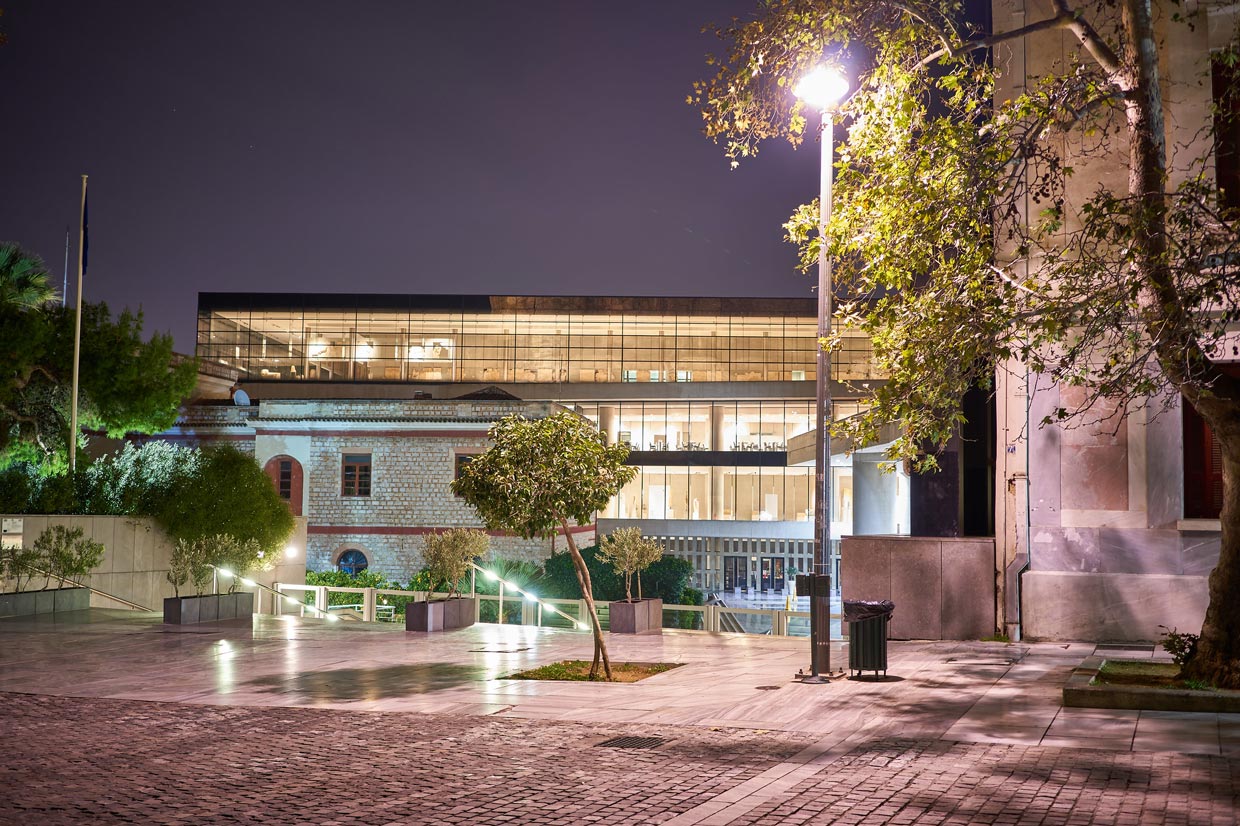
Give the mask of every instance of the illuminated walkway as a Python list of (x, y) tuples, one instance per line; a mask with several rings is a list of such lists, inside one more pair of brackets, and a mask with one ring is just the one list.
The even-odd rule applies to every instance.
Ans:
[[(661, 638), (609, 638), (614, 659), (680, 661), (682, 667), (634, 685), (522, 682), (504, 678), (521, 667), (590, 654), (588, 634), (489, 625), (450, 634), (418, 635), (392, 627), (261, 617), (250, 623), (165, 628), (154, 616), (95, 610), (64, 622), (0, 620), (0, 823), (162, 822), (323, 823), (661, 823), (688, 824), (833, 822), (872, 823), (1234, 823), (1240, 786), (1240, 720), (1235, 716), (1065, 710), (1057, 702), (1063, 680), (1093, 646), (892, 643), (891, 682), (843, 681), (824, 686), (797, 685), (789, 679), (806, 658), (806, 640), (668, 632)], [(615, 735), (663, 737), (655, 748), (634, 750), (598, 746)]]

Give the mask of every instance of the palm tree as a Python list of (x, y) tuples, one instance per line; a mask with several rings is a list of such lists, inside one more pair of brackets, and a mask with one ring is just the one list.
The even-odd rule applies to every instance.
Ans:
[(0, 243), (0, 307), (15, 307), (23, 309), (31, 309), (55, 299), (57, 295), (42, 261), (37, 255), (25, 251), (16, 243)]

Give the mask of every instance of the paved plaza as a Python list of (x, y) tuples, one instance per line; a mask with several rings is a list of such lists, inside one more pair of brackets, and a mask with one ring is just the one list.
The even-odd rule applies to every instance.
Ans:
[[(399, 628), (275, 617), (199, 626), (166, 627), (153, 615), (93, 610), (62, 619), (0, 620), (0, 823), (388, 823), (933, 824), (962, 823), (1235, 824), (1240, 810), (1240, 716), (1063, 709), (1059, 690), (1074, 666), (1095, 650), (1092, 644), (891, 643), (890, 680), (801, 685), (790, 678), (808, 657), (805, 639), (674, 632), (655, 637), (608, 639), (615, 660), (684, 662), (683, 666), (635, 685), (541, 683), (506, 679), (514, 670), (591, 652), (586, 633), (485, 625), (447, 634), (407, 634)], [(657, 738), (636, 749), (605, 745), (615, 737)]]

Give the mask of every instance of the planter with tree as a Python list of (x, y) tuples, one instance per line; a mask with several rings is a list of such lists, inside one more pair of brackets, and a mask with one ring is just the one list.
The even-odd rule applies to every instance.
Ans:
[[(625, 600), (610, 602), (610, 632), (615, 633), (640, 634), (661, 634), (663, 600), (658, 598), (643, 599), (641, 585), (641, 572), (663, 556), (663, 547), (653, 540), (643, 537), (640, 529), (635, 527), (616, 529), (609, 537), (605, 537), (599, 544), (598, 559), (611, 566), (624, 582)], [(637, 599), (633, 598), (632, 583), (635, 576), (637, 583)]]
[[(32, 548), (7, 548), (0, 552), (0, 577), (13, 582), (15, 591), (0, 595), (0, 616), (17, 616), (83, 610), (90, 608), (90, 589), (79, 584), (101, 561), (105, 550), (102, 544), (85, 537), (82, 528), (71, 528), (61, 525), (51, 525), (35, 541)], [(32, 591), (28, 586), (42, 579), (42, 588)]]
[(609, 682), (612, 676), (605, 642), (595, 608), (589, 571), (575, 541), (571, 524), (585, 525), (637, 474), (637, 468), (625, 464), (630, 449), (624, 444), (608, 445), (597, 429), (585, 418), (563, 410), (543, 419), (529, 420), (517, 415), (505, 417), (488, 431), (492, 446), (463, 467), (460, 477), (452, 482), (452, 490), (475, 508), (489, 528), (509, 530), (525, 538), (551, 536), (558, 528), (564, 535), (589, 615), (588, 621), (594, 640), (594, 655), (589, 677), (597, 680), (600, 670)]
[(431, 593), (441, 585), (449, 595), (442, 599), (429, 599), (425, 602), (408, 603), (405, 607), (406, 631), (428, 631), (451, 630), (473, 625), (477, 614), (477, 598), (458, 595), (458, 588), (469, 570), (471, 562), (486, 557), (490, 538), (483, 531), (455, 528), (447, 531), (428, 535), (424, 545), (424, 555)]
[[(164, 622), (168, 624), (191, 624), (216, 620), (218, 612), (218, 596), (214, 594), (204, 595), (203, 592), (213, 577), (209, 561), (209, 538), (195, 540), (178, 539), (174, 545), (166, 578), (173, 587), (175, 596), (164, 599), (163, 608)], [(181, 596), (180, 589), (189, 582), (193, 584), (194, 595)]]
[[(242, 578), (253, 571), (269, 568), (273, 558), (263, 553), (255, 539), (239, 540), (226, 533), (192, 540), (178, 540), (175, 544), (167, 579), (173, 585), (175, 596), (164, 600), (164, 622), (174, 624), (189, 624), (247, 617), (253, 615), (253, 593), (238, 590)], [(217, 585), (223, 585), (219, 577), (227, 580), (228, 590), (223, 593), (203, 593), (216, 570), (222, 571), (217, 578)], [(179, 589), (188, 581), (192, 582), (196, 593), (192, 596), (180, 596)]]

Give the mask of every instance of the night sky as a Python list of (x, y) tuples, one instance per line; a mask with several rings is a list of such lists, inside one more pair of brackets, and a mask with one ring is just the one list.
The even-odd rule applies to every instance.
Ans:
[(60, 285), (66, 225), (72, 227), (74, 268), (81, 174), (90, 174), (90, 258), (85, 299), (146, 310), (148, 329), (172, 330), (179, 351), (192, 352), (197, 291), (809, 296), (811, 279), (795, 272), (795, 249), (783, 241), (780, 225), (796, 205), (816, 195), (818, 152), (812, 143), (795, 152), (781, 143), (731, 172), (720, 148), (700, 135), (700, 115), (684, 102), (693, 80), (706, 76), (705, 54), (722, 46), (701, 25), (752, 12), (753, 0), (676, 0), (472, 2), (168, 2), (164, 0), (0, 0), (8, 43), (0, 48), (0, 81), (7, 116), (0, 156), (0, 240), (14, 240), (41, 255)]

